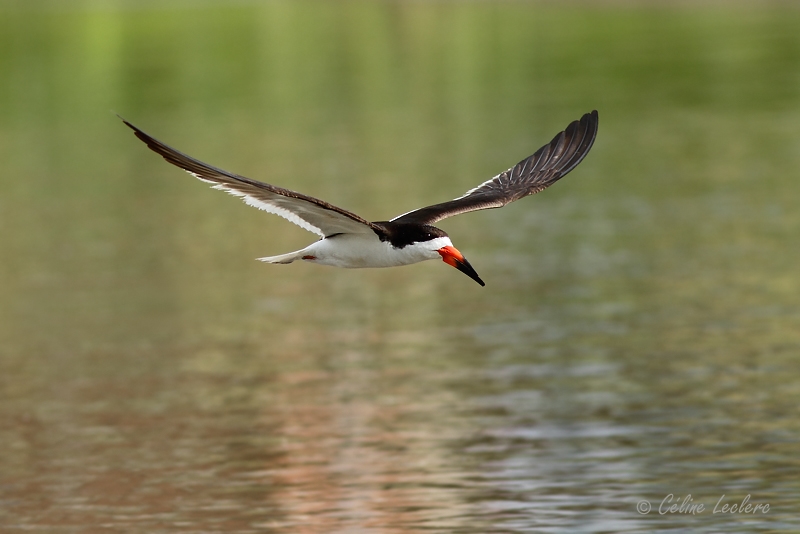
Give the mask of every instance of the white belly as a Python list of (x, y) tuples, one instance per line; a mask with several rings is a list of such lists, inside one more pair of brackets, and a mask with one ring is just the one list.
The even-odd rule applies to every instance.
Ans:
[(436, 249), (446, 246), (451, 246), (450, 240), (446, 237), (437, 239), (432, 242), (411, 244), (401, 248), (395, 248), (388, 242), (381, 241), (378, 237), (365, 234), (343, 234), (318, 241), (302, 250), (304, 260), (324, 265), (348, 268), (374, 268), (407, 265), (427, 260), (441, 258)]

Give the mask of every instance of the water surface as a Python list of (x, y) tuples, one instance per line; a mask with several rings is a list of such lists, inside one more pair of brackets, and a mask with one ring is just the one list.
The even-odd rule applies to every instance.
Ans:
[[(256, 3), (0, 3), (0, 258), (0, 529), (11, 532), (494, 532), (771, 531), (800, 529), (800, 463), (796, 453), (800, 432), (800, 303), (799, 292), (800, 14), (791, 7), (671, 8), (542, 5), (537, 3), (307, 2)], [(268, 266), (252, 260), (306, 246), (314, 236), (200, 184), (145, 149), (110, 111), (121, 114), (163, 140), (214, 165), (320, 197), (371, 219), (385, 219), (427, 203), (450, 199), (532, 153), (572, 120), (595, 107), (600, 113), (600, 135), (590, 155), (573, 174), (546, 192), (503, 209), (465, 215), (440, 223), (488, 284), (486, 289), (438, 261), (389, 270), (347, 271), (310, 265)], [(740, 503), (749, 495), (752, 504), (769, 504), (769, 513), (712, 513), (717, 503)], [(668, 496), (706, 506), (701, 513), (658, 513)], [(641, 500), (653, 506), (648, 515), (636, 512)]]

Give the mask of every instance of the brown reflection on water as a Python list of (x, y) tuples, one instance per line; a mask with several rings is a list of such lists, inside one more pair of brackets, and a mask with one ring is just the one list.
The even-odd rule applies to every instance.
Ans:
[[(293, 387), (285, 405), (292, 407), (283, 413), (286, 425), (283, 429), (284, 449), (287, 453), (286, 462), (272, 467), (270, 474), (274, 483), (285, 490), (277, 499), (277, 505), (293, 519), (292, 527), (302, 532), (319, 532), (358, 527), (392, 530), (389, 525), (400, 531), (405, 524), (423, 523), (432, 512), (430, 502), (436, 502), (451, 510), (455, 504), (446, 494), (439, 494), (434, 488), (420, 491), (418, 478), (426, 472), (424, 464), (430, 461), (437, 465), (436, 456), (442, 452), (421, 449), (418, 445), (430, 440), (407, 431), (396, 430), (396, 421), (408, 409), (372, 405), (364, 400), (350, 400), (337, 404), (316, 397), (309, 389), (319, 390), (322, 382), (331, 380), (329, 375), (291, 377), (303, 383)], [(337, 392), (348, 397), (353, 393)]]

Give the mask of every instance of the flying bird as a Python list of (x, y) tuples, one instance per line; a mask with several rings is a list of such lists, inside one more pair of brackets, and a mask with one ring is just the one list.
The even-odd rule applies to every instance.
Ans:
[(353, 213), (316, 198), (232, 173), (199, 161), (159, 141), (120, 117), (149, 148), (171, 163), (218, 189), (242, 198), (249, 205), (280, 216), (305, 229), (320, 236), (319, 240), (300, 250), (276, 256), (257, 258), (266, 263), (287, 264), (299, 260), (325, 265), (348, 268), (391, 267), (411, 264), (438, 258), (459, 270), (481, 285), (486, 285), (460, 251), (454, 247), (447, 233), (432, 225), (442, 219), (471, 211), (502, 207), (520, 198), (540, 192), (573, 170), (585, 157), (594, 143), (598, 127), (598, 114), (595, 110), (572, 122), (550, 142), (514, 166), (452, 200), (414, 210), (387, 221), (371, 222)]

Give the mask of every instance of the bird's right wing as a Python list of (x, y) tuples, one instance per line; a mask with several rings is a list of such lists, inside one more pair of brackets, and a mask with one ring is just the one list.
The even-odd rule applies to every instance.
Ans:
[(191, 157), (155, 139), (124, 119), (122, 119), (149, 148), (163, 157), (166, 161), (183, 169), (202, 181), (214, 184), (213, 188), (222, 190), (241, 198), (249, 205), (280, 216), (301, 227), (324, 238), (331, 235), (341, 233), (375, 233), (382, 236), (383, 230), (355, 214), (318, 199), (289, 190), (247, 178), (209, 165)]
[(450, 201), (418, 209), (393, 218), (392, 222), (405, 223), (432, 224), (442, 219), (467, 212), (504, 206), (511, 202), (532, 194), (538, 193), (564, 176), (576, 167), (588, 153), (597, 135), (598, 123), (598, 115), (596, 109), (570, 124), (549, 143), (513, 167), (472, 189), (462, 196)]

